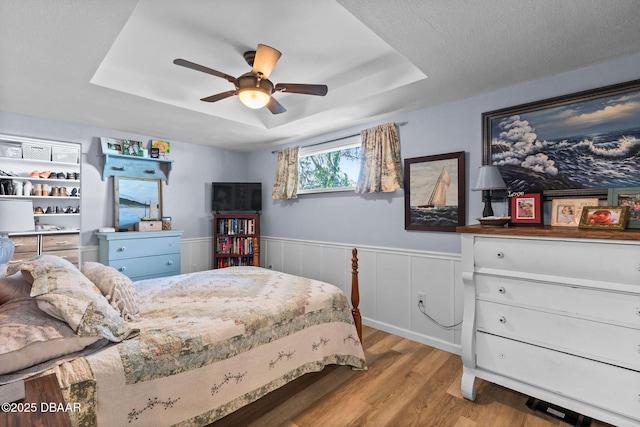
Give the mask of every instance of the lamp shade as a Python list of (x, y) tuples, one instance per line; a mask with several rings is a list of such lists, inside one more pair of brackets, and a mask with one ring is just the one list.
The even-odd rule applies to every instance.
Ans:
[(507, 187), (497, 167), (493, 165), (484, 165), (479, 168), (479, 173), (476, 185), (473, 189), (474, 191), (483, 190), (487, 190), (506, 189)]
[(32, 201), (12, 200), (0, 200), (0, 233), (5, 234), (16, 232), (21, 232), (34, 231), (35, 227)]

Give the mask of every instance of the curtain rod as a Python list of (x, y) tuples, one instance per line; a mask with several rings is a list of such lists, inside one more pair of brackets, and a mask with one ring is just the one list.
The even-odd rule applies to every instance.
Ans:
[[(310, 144), (302, 146), (299, 148), (303, 148), (310, 147), (325, 144), (341, 140), (346, 139), (360, 135), (360, 133), (355, 133), (357, 134), (352, 134), (329, 140)], [(403, 126), (407, 124), (409, 122), (395, 122), (394, 124), (399, 127), (399, 126)], [(274, 154), (277, 154), (279, 150), (275, 150), (270, 153)]]

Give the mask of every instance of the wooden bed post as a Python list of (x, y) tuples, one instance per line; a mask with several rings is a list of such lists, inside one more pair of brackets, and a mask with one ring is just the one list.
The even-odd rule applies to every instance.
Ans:
[(258, 238), (254, 238), (252, 246), (253, 254), (253, 266), (259, 267), (260, 266), (259, 247), (259, 240)]
[(357, 249), (353, 247), (352, 252), (352, 276), (351, 291), (352, 313), (359, 338), (362, 344), (362, 320), (360, 311), (358, 307), (360, 299), (359, 291), (358, 274), (358, 266)]

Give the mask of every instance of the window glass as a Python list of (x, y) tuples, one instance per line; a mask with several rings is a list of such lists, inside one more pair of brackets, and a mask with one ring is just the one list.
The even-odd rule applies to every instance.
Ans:
[(301, 147), (299, 153), (299, 173), (298, 194), (335, 191), (353, 191), (357, 182), (360, 166), (360, 135), (331, 143), (322, 144), (317, 146)]

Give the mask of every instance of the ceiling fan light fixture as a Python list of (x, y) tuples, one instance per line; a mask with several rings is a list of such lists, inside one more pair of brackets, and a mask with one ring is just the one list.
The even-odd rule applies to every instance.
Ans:
[(251, 88), (246, 88), (238, 90), (238, 95), (242, 103), (248, 107), (254, 109), (258, 109), (264, 107), (269, 101), (270, 97), (270, 93), (264, 89), (259, 87), (255, 87)]

